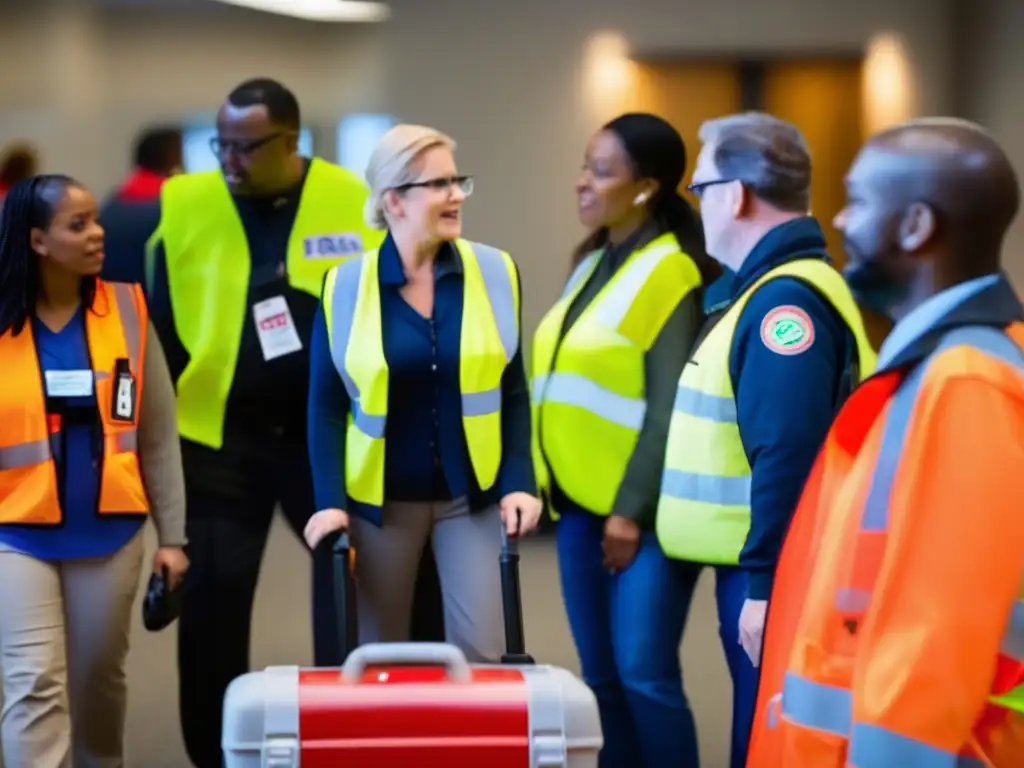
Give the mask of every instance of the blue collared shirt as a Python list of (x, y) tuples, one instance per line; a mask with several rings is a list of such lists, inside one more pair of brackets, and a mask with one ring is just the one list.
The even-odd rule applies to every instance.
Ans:
[(877, 366), (879, 370), (887, 368), (892, 361), (923, 334), (932, 328), (943, 316), (975, 295), (998, 284), (1003, 277), (999, 274), (992, 274), (964, 282), (941, 292), (927, 299), (915, 308), (896, 324), (881, 346)]
[[(478, 487), (470, 462), (463, 427), (459, 368), (463, 311), (463, 266), (457, 250), (452, 244), (443, 245), (436, 258), (434, 307), (431, 318), (423, 317), (405, 301), (400, 292), (406, 281), (398, 249), (389, 235), (380, 248), (379, 269), (384, 354), (389, 368), (388, 414), (385, 438), (385, 498), (390, 501), (439, 501), (468, 496), (473, 509), (482, 509), (512, 491), (536, 492), (530, 445), (529, 397), (520, 346), (502, 378), (502, 462), (496, 485), (485, 492)], [(331, 358), (322, 308), (315, 321), (311, 346), (311, 380), (309, 410), (310, 451), (318, 509), (337, 507), (379, 521), (379, 512), (346, 499), (344, 470), (345, 427), (350, 400)]]

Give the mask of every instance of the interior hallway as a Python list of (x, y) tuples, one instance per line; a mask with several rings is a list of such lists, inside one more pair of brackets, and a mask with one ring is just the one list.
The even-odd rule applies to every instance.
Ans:
[[(188, 766), (178, 730), (175, 648), (175, 625), (161, 633), (151, 634), (143, 629), (137, 608), (128, 671), (130, 697), (127, 740), (129, 768), (184, 768)], [(275, 527), (265, 558), (255, 609), (252, 657), (254, 669), (273, 664), (309, 663), (312, 656), (308, 613), (309, 577), (301, 547), (281, 522)], [(727, 672), (719, 646), (713, 596), (713, 577), (709, 572), (703, 577), (688, 630), (683, 655), (687, 673), (687, 690), (697, 718), (703, 765), (709, 768), (727, 766), (730, 695)], [(523, 547), (522, 574), (528, 648), (539, 661), (577, 670), (574, 650), (562, 609), (553, 542), (536, 539)], [(155, 542), (150, 529), (149, 553)]]

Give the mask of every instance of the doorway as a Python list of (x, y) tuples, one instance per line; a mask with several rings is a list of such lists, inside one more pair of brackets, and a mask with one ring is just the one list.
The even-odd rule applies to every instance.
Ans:
[[(756, 60), (709, 60), (661, 59), (636, 62), (636, 85), (628, 108), (655, 112), (670, 122), (681, 133), (688, 150), (689, 172), (699, 149), (698, 128), (705, 120), (745, 110), (767, 111), (798, 126), (807, 140), (813, 163), (811, 211), (823, 228), (830, 253), (840, 269), (846, 262), (841, 236), (831, 223), (845, 202), (844, 176), (865, 138), (862, 92), (862, 58), (849, 56), (830, 58), (771, 58)], [(892, 327), (888, 320), (863, 309), (869, 336), (876, 349)]]

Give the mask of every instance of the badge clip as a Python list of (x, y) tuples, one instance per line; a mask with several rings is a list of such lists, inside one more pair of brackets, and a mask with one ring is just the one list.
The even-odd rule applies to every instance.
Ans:
[(111, 415), (113, 421), (133, 423), (135, 419), (137, 392), (136, 382), (131, 372), (129, 360), (124, 358), (120, 358), (115, 361), (114, 374), (114, 384), (112, 396)]

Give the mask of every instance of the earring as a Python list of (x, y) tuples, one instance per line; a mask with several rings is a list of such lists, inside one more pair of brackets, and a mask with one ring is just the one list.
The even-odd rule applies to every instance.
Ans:
[(634, 200), (634, 205), (637, 207), (641, 206), (645, 204), (649, 198), (648, 192), (643, 192), (638, 194)]

